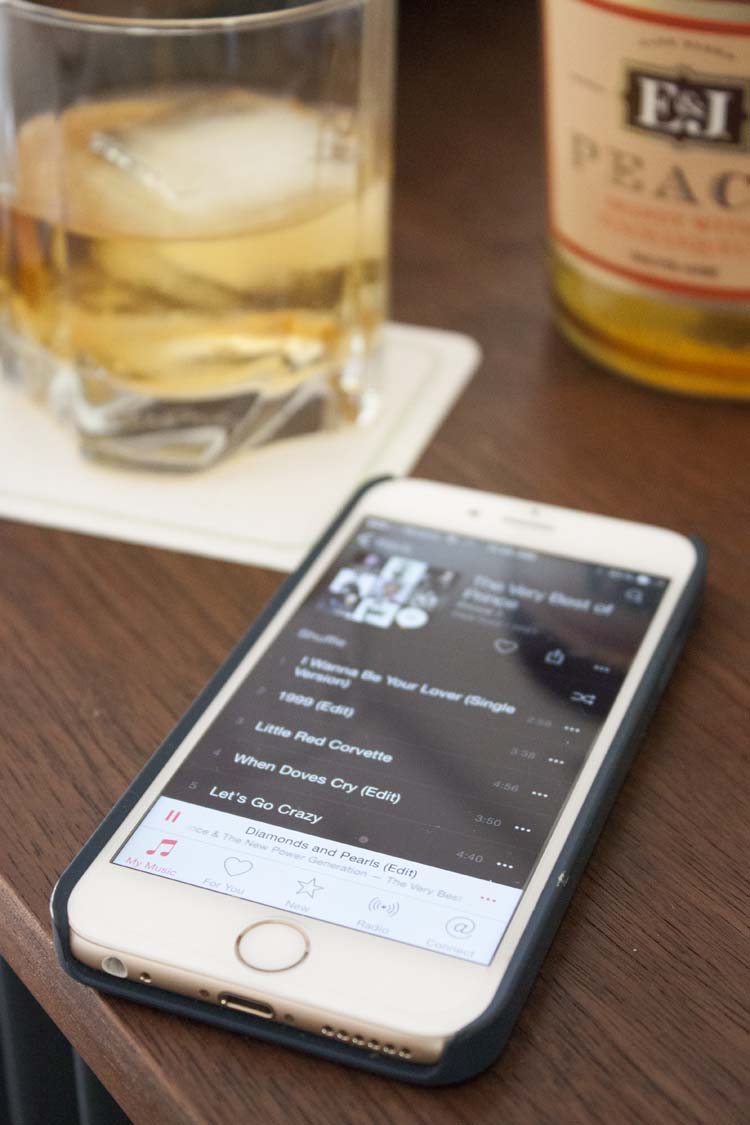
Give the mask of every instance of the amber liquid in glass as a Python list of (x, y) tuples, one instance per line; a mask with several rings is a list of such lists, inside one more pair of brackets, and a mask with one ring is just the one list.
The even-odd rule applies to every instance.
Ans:
[(312, 384), (328, 398), (325, 407), (352, 419), (362, 410), (363, 388), (349, 356), (365, 356), (374, 343), (383, 318), (387, 236), (387, 172), (367, 174), (376, 161), (362, 159), (364, 141), (345, 112), (312, 110), (299, 103), (232, 89), (137, 97), (75, 106), (62, 114), (33, 117), (19, 129), (17, 140), (17, 192), (6, 220), (6, 295), (11, 331), (24, 355), (24, 368), (38, 372), (42, 391), (67, 363), (88, 406), (115, 414), (131, 394), (173, 403), (256, 395), (260, 405), (276, 402)]

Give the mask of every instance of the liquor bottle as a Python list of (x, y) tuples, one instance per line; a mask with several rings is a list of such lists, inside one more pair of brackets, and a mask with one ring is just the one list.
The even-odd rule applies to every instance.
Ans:
[(567, 338), (606, 367), (669, 390), (750, 399), (750, 0), (543, 0), (551, 265), (558, 322)]

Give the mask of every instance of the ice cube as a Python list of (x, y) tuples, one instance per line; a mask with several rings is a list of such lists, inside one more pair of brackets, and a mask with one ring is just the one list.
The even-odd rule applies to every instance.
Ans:
[[(233, 234), (254, 227), (280, 224), (306, 210), (312, 214), (354, 191), (356, 181), (355, 144), (331, 144), (331, 130), (345, 134), (336, 115), (317, 112), (298, 103), (237, 90), (179, 96), (151, 118), (120, 127), (95, 130), (89, 138), (89, 153), (116, 173), (116, 178), (131, 189), (125, 210), (132, 222), (135, 199), (131, 188), (137, 187), (144, 213), (137, 225), (141, 233), (154, 232), (154, 220), (160, 221), (162, 234), (177, 236)], [(116, 210), (119, 193), (112, 182), (102, 181), (101, 188), (110, 194), (104, 206)]]

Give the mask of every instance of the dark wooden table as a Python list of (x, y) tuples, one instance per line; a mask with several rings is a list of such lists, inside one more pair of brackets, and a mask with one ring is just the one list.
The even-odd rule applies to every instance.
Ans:
[(419, 474), (701, 532), (712, 550), (709, 590), (703, 613), (504, 1057), (485, 1076), (463, 1087), (437, 1091), (412, 1089), (97, 995), (64, 977), (53, 956), (47, 905), (53, 881), (275, 588), (276, 573), (10, 523), (0, 523), (0, 700), (0, 951), (136, 1123), (234, 1122), (482, 1122), (703, 1122), (715, 1125), (748, 1119), (747, 1042), (742, 1010), (748, 994), (747, 902), (748, 556), (748, 411), (743, 406), (669, 398), (599, 372), (564, 346), (550, 325), (546, 292), (539, 84), (534, 4), (512, 0), (404, 0), (402, 25), (395, 244), (395, 313), (405, 321), (450, 327), (476, 335), (485, 350), (484, 366), (418, 466)]

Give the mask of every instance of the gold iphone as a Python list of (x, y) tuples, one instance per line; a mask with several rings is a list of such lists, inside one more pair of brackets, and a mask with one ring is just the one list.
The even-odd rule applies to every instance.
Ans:
[(376, 483), (359, 496), (225, 665), (62, 880), (52, 904), (65, 967), (88, 983), (362, 1066), (425, 1082), (461, 1079), (485, 1065), (502, 1046), (684, 637), (701, 585), (704, 556), (695, 542), (668, 530), (410, 478)]

